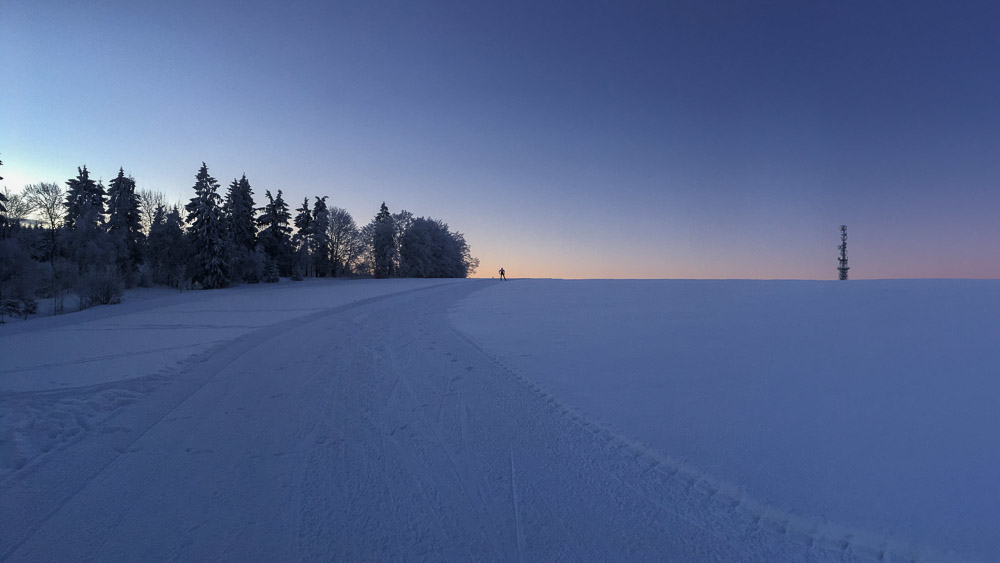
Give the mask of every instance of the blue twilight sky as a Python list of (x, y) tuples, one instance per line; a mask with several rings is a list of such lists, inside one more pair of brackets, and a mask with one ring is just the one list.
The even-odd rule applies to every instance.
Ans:
[(1000, 2), (842, 1), (532, 2), (193, 2), (0, 0), (0, 183), (16, 191), (28, 183), (67, 180), (84, 164), (107, 182), (121, 165), (144, 187), (186, 202), (202, 160), (223, 186), (245, 171), (260, 203), (265, 189), (283, 190), (294, 209), (305, 196), (327, 195), (364, 225), (384, 199), (391, 209), (438, 217), (466, 235), (486, 277), (503, 265), (513, 277), (688, 277), (835, 278), (839, 224), (849, 225), (852, 277), (1000, 277)]

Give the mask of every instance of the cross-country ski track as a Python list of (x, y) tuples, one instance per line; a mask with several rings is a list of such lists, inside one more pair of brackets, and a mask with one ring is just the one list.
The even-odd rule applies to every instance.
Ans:
[[(220, 341), (168, 368), (137, 378), (57, 390), (4, 390), (0, 396), (5, 412), (67, 420), (34, 455), (7, 469), (0, 480), (0, 558), (12, 561), (116, 560), (482, 560), (862, 561), (911, 560), (912, 552), (797, 520), (677, 462), (589, 420), (451, 326), (448, 309), (477, 290), (500, 282), (481, 280), (431, 284), (326, 308), (310, 309)], [(39, 357), (36, 366), (3, 367), (23, 373), (45, 371), (61, 361)], [(115, 361), (112, 344), (82, 365)], [(66, 319), (59, 330), (74, 328)]]

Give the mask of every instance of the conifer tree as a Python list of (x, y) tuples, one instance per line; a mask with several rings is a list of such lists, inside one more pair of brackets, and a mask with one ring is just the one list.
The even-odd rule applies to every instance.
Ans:
[(301, 207), (295, 210), (297, 213), (294, 219), (294, 223), (296, 230), (293, 240), (297, 246), (308, 245), (311, 235), (312, 214), (307, 196), (303, 202)]
[(226, 230), (233, 253), (233, 265), (234, 275), (245, 281), (259, 282), (259, 266), (257, 262), (255, 249), (257, 240), (257, 228), (254, 214), (255, 210), (251, 187), (245, 174), (238, 180), (234, 179), (228, 188), (223, 209), (226, 226)]
[(4, 192), (0, 192), (0, 233), (3, 233), (3, 238), (6, 238), (6, 233), (8, 220), (7, 215), (7, 209), (5, 204), (8, 200)]
[(378, 278), (384, 278), (394, 275), (395, 238), (395, 228), (393, 218), (384, 201), (374, 220), (374, 230), (372, 238), (372, 247), (374, 262), (374, 275)]
[[(8, 196), (6, 194), (6, 187), (4, 191), (0, 191), (0, 239), (6, 239), (9, 226), (11, 222), (10, 215), (8, 208), (10, 205)], [(2, 166), (2, 161), (0, 161), (0, 166)], [(4, 178), (0, 177), (0, 181)]]
[(230, 267), (228, 247), (223, 229), (223, 220), (221, 206), (221, 198), (217, 192), (219, 184), (208, 172), (207, 166), (204, 162), (196, 176), (195, 195), (185, 207), (187, 211), (188, 234), (193, 254), (194, 279), (207, 289), (225, 287), (230, 281)]
[(295, 210), (297, 213), (294, 219), (294, 223), (296, 231), (292, 238), (296, 254), (296, 269), (300, 270), (299, 275), (308, 275), (309, 265), (311, 261), (310, 256), (312, 248), (312, 213), (309, 205), (308, 198), (305, 198), (301, 207)]
[(66, 212), (64, 221), (67, 228), (74, 229), (83, 223), (87, 226), (103, 225), (103, 216), (105, 212), (105, 191), (102, 184), (94, 182), (91, 178), (86, 166), (78, 167), (78, 177), (69, 179), (66, 183), (69, 187), (66, 193)]
[[(114, 261), (114, 246), (104, 228), (105, 198), (106, 192), (101, 182), (94, 182), (85, 166), (78, 168), (78, 176), (67, 181), (67, 185), (64, 222), (67, 229), (65, 235), (65, 244), (61, 244), (61, 251), (75, 264), (83, 286), (117, 276), (112, 265)], [(81, 297), (81, 307), (89, 300)]]
[(329, 211), (326, 204), (327, 196), (317, 197), (313, 208), (313, 217), (311, 227), (313, 266), (313, 270), (316, 276), (322, 277), (327, 275), (329, 271), (330, 253), (330, 240), (328, 231), (330, 222)]
[(289, 224), (291, 217), (287, 204), (283, 200), (281, 190), (278, 190), (276, 197), (272, 197), (270, 190), (265, 190), (265, 196), (268, 201), (257, 220), (260, 231), (258, 235), (258, 240), (268, 259), (276, 262), (280, 275), (286, 276), (291, 275), (292, 263), (292, 251), (290, 241), (291, 228)]
[(263, 274), (263, 281), (266, 283), (275, 283), (279, 282), (279, 274), (276, 261), (271, 259), (265, 259), (265, 264)]
[(235, 247), (252, 253), (256, 244), (257, 228), (255, 222), (253, 192), (245, 174), (238, 180), (234, 179), (228, 189), (224, 205), (224, 212), (230, 237)]
[(168, 213), (163, 206), (159, 205), (156, 209), (150, 229), (148, 244), (148, 260), (153, 272), (154, 281), (174, 287), (182, 287), (187, 277), (188, 252), (183, 230), (183, 221), (180, 216), (179, 210), (175, 205)]
[[(6, 215), (7, 210), (5, 204), (7, 200), (6, 195), (0, 192), (0, 226), (5, 225), (7, 220)], [(0, 160), (0, 166), (2, 166), (2, 160)], [(0, 181), (4, 178), (0, 177)]]
[(121, 167), (118, 175), (108, 186), (108, 230), (118, 248), (116, 259), (120, 272), (125, 280), (127, 285), (131, 285), (134, 271), (142, 259), (143, 234), (141, 221), (139, 197), (136, 193), (136, 182), (131, 176), (126, 177)]

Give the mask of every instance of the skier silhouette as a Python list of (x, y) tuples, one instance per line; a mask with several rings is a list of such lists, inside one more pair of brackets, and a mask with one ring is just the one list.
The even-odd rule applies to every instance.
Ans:
[(504, 267), (503, 269), (502, 266), (499, 271), (499, 273), (501, 280), (506, 280)]

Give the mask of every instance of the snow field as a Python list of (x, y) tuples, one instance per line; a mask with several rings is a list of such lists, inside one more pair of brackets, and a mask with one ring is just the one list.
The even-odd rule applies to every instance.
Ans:
[(0, 422), (5, 434), (0, 439), (0, 479), (60, 445), (82, 438), (117, 409), (141, 399), (171, 380), (172, 376), (186, 366), (206, 358), (235, 339), (261, 329), (352, 303), (385, 295), (440, 284), (442, 280), (327, 280), (251, 285), (218, 291), (183, 293), (160, 289), (128, 291), (122, 304), (0, 326)]
[[(936, 453), (969, 454), (946, 446), (960, 432), (971, 432), (964, 446), (980, 441), (978, 462), (993, 463), (989, 446), (990, 367), (995, 285), (977, 282), (812, 284), (792, 282), (334, 281), (330, 280), (153, 297), (17, 326), (0, 336), (0, 350), (20, 363), (0, 375), (3, 470), (0, 481), (0, 559), (31, 561), (87, 559), (282, 560), (375, 559), (777, 561), (936, 561), (989, 558), (990, 480), (950, 482), (923, 466)], [(186, 326), (209, 339), (175, 361), (163, 350)], [(48, 358), (24, 358), (32, 348), (7, 344), (10, 336), (71, 344)], [(914, 483), (942, 484), (960, 493), (943, 514), (934, 489), (913, 488)], [(907, 424), (934, 453), (891, 444)], [(884, 454), (875, 466), (900, 482), (894, 491), (865, 460), (876, 445)], [(961, 375), (939, 382), (930, 375), (945, 364)], [(128, 370), (116, 364), (117, 354), (131, 353)], [(908, 506), (879, 505), (910, 495)], [(970, 464), (967, 456), (947, 465), (961, 469)], [(924, 369), (903, 378), (899, 367)], [(942, 420), (919, 424), (927, 411)], [(108, 338), (87, 339), (98, 326)], [(826, 370), (817, 359), (841, 360)], [(75, 369), (89, 364), (117, 371)], [(952, 534), (965, 526), (982, 533)], [(903, 349), (922, 358), (895, 357)], [(837, 352), (824, 352), (833, 335)], [(947, 411), (960, 398), (961, 413)]]
[(469, 297), (450, 311), (456, 326), (507, 366), (599, 425), (638, 443), (663, 464), (747, 508), (767, 525), (847, 550), (919, 560), (994, 560), (1000, 557), (1000, 541), (994, 530), (1000, 514), (995, 468), (1000, 466), (1000, 453), (988, 446), (1000, 423), (1000, 384), (996, 380), (1000, 284), (991, 281), (905, 280), (848, 283), (725, 281), (525, 281), (496, 285)]

